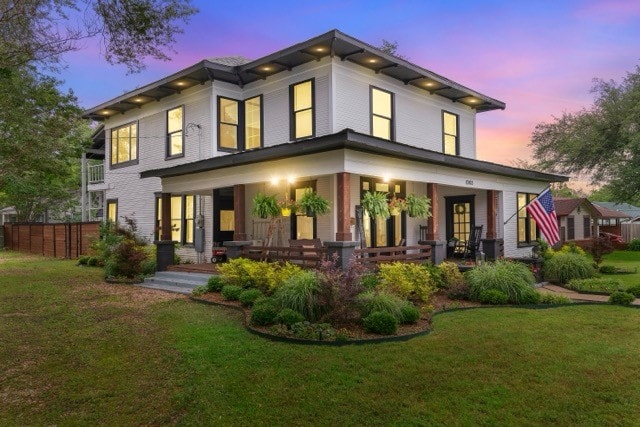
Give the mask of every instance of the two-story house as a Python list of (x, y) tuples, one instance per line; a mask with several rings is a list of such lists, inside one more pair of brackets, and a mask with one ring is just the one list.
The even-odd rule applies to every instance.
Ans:
[(251, 217), (251, 200), (258, 191), (298, 199), (308, 187), (330, 200), (331, 213), (315, 218), (296, 212), (283, 219), (282, 238), (318, 238), (339, 246), (355, 240), (354, 219), (363, 191), (376, 190), (401, 197), (411, 193), (430, 196), (434, 216), (428, 220), (407, 217), (406, 213), (384, 220), (364, 217), (366, 245), (380, 247), (427, 240), (434, 245), (437, 260), (445, 257), (446, 242), (453, 237), (466, 241), (472, 227), (482, 225), (486, 252), (494, 256), (528, 256), (537, 234), (535, 223), (522, 208), (553, 181), (566, 181), (563, 177), (476, 160), (476, 114), (505, 108), (505, 104), (412, 63), (387, 54), (336, 29), (256, 60), (234, 57), (208, 59), (85, 111), (84, 117), (104, 123), (92, 150), (95, 159), (103, 148), (104, 182), (88, 186), (104, 194), (104, 215), (111, 220), (133, 215), (141, 233), (153, 241), (159, 238), (163, 212), (171, 217), (171, 237), (183, 245), (179, 253), (196, 260), (195, 244), (203, 232), (206, 250), (215, 242), (234, 242), (263, 238), (266, 221)]

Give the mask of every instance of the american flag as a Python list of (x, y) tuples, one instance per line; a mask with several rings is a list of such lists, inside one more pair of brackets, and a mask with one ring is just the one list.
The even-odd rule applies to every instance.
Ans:
[(537, 196), (526, 208), (527, 211), (536, 222), (538, 227), (550, 245), (553, 245), (559, 241), (559, 232), (556, 214), (550, 188), (548, 188)]

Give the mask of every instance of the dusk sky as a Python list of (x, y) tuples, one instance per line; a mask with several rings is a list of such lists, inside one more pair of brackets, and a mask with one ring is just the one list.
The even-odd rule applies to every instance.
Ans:
[(148, 61), (147, 71), (127, 76), (125, 67), (108, 65), (102, 57), (97, 42), (87, 41), (83, 50), (65, 57), (68, 67), (61, 75), (66, 87), (72, 88), (83, 107), (89, 108), (210, 57), (238, 55), (256, 59), (335, 28), (371, 45), (380, 45), (383, 39), (399, 43), (398, 52), (414, 63), (506, 103), (507, 109), (477, 114), (478, 159), (511, 165), (516, 158), (530, 160), (529, 139), (536, 124), (591, 105), (593, 98), (590, 92), (593, 77), (620, 81), (640, 64), (640, 0), (578, 1), (460, 1), (352, 1), (348, 0), (316, 2), (294, 1), (261, 1), (225, 2), (197, 0), (195, 4), (200, 10), (179, 38), (170, 62)]

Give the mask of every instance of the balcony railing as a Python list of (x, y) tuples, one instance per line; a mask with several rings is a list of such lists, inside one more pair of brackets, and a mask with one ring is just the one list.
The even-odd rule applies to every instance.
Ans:
[(87, 171), (88, 175), (88, 184), (96, 184), (104, 182), (104, 164), (99, 164), (97, 165), (93, 165), (89, 166)]

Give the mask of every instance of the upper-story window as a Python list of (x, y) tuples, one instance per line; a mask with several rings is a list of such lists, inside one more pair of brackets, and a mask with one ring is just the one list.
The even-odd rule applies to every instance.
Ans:
[(167, 151), (166, 156), (167, 158), (180, 157), (184, 155), (184, 107), (181, 106), (167, 111)]
[(525, 208), (530, 203), (537, 197), (537, 194), (527, 193), (517, 193), (517, 201), (518, 217), (517, 215), (518, 241), (518, 245), (530, 245), (537, 239), (537, 229), (535, 221), (529, 214)]
[(459, 155), (459, 119), (458, 115), (445, 111), (442, 112), (443, 134), (443, 153), (451, 155)]
[(111, 140), (110, 163), (112, 166), (119, 165), (123, 165), (137, 162), (138, 154), (137, 123), (134, 122), (111, 130)]
[(290, 86), (290, 107), (291, 111), (290, 130), (290, 138), (294, 140), (315, 136), (314, 97), (314, 79), (305, 81)]
[(233, 151), (260, 148), (262, 145), (262, 95), (241, 101), (223, 97), (218, 97), (218, 145), (219, 149)]
[(370, 99), (371, 121), (371, 135), (377, 137), (392, 140), (394, 139), (393, 97), (393, 93), (374, 87), (370, 87)]

